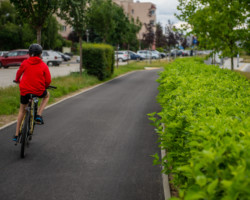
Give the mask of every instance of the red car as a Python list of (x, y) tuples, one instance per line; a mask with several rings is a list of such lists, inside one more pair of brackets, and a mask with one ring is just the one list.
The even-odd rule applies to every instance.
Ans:
[(0, 67), (8, 68), (10, 66), (18, 66), (25, 60), (29, 58), (29, 54), (27, 49), (18, 49), (20, 50), (15, 50), (9, 51), (6, 55), (2, 56), (0, 56)]

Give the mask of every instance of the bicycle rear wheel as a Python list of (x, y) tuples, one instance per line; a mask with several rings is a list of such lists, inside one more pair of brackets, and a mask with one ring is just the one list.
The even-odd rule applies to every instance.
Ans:
[(27, 144), (28, 140), (29, 124), (30, 113), (27, 110), (24, 120), (23, 125), (21, 131), (21, 158), (24, 158), (25, 156), (25, 151)]

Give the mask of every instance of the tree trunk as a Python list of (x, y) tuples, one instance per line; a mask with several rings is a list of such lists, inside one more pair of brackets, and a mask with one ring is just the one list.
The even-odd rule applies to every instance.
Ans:
[(82, 67), (83, 63), (82, 60), (83, 62), (82, 49), (82, 39), (81, 34), (77, 34), (79, 35), (79, 39), (80, 51), (80, 75), (82, 75)]
[(37, 29), (37, 43), (41, 45), (41, 31), (42, 27), (37, 27), (36, 31)]
[(116, 66), (118, 69), (118, 59), (119, 61), (118, 57), (118, 53), (119, 47), (118, 46), (120, 45), (117, 45), (116, 48), (116, 59), (117, 57), (116, 62)]
[(127, 54), (128, 52), (128, 57), (127, 64), (129, 64), (129, 57), (130, 59), (129, 52), (129, 45), (128, 43)]
[(231, 69), (233, 72), (234, 68), (233, 56), (231, 58)]
[(149, 53), (149, 64), (151, 64), (151, 57), (152, 55), (151, 50), (151, 46), (150, 44)]

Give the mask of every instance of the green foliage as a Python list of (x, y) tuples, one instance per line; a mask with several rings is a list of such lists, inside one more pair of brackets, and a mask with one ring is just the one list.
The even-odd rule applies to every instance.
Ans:
[(141, 27), (141, 24), (139, 20), (135, 20), (132, 18), (128, 18), (124, 12), (123, 8), (114, 3), (110, 0), (93, 0), (90, 4), (87, 15), (87, 26), (91, 31), (91, 35), (96, 34), (96, 39), (100, 40), (101, 38), (103, 43), (107, 43), (113, 45), (119, 44), (121, 47), (125, 43), (137, 47), (138, 45), (136, 34), (138, 33)]
[(249, 21), (246, 20), (250, 17), (249, 10), (249, 1), (237, 0), (179, 0), (179, 4), (178, 8), (182, 13), (177, 17), (181, 20), (186, 21), (193, 31), (190, 32), (198, 37), (199, 43), (202, 47), (206, 47), (213, 50), (217, 52), (222, 51), (223, 56), (232, 57), (238, 53), (239, 49), (237, 42), (241, 42), (243, 45), (249, 38)]
[(198, 200), (207, 199), (214, 200), (223, 199), (234, 200), (238, 199), (245, 200), (249, 199), (250, 193), (250, 107), (250, 84), (248, 80), (237, 73), (227, 70), (223, 70), (216, 66), (210, 66), (203, 64), (201, 59), (185, 58), (187, 59), (179, 59), (165, 67), (158, 80), (160, 84), (159, 89), (159, 94), (157, 98), (162, 108), (161, 112), (157, 113), (160, 119), (151, 114), (150, 117), (154, 124), (159, 135), (160, 148), (166, 150), (167, 154), (165, 158), (161, 161), (164, 166), (163, 173), (167, 174), (172, 173), (174, 177), (173, 183), (179, 191), (179, 199), (192, 200)]
[(0, 26), (6, 24), (7, 22), (14, 23), (15, 23), (16, 19), (16, 11), (14, 7), (9, 3), (10, 2), (6, 0), (6, 1), (1, 2), (0, 5)]
[(83, 45), (83, 66), (87, 71), (88, 74), (92, 75), (97, 76), (99, 80), (103, 80), (106, 78), (110, 78), (114, 71), (114, 51), (112, 46), (103, 44), (87, 44), (87, 43)]
[(161, 24), (162, 23), (157, 23), (156, 26), (156, 31), (155, 35), (156, 39), (155, 40), (155, 44), (157, 48), (166, 48), (167, 44), (167, 38), (163, 33), (163, 28)]
[(58, 9), (58, 6), (59, 0), (31, 0), (33, 1), (27, 0), (10, 0), (10, 1), (15, 7), (18, 12), (19, 16), (37, 30), (37, 43), (41, 44), (41, 30), (44, 25), (52, 14)]
[(42, 37), (43, 38), (42, 45), (44, 49), (50, 49), (61, 48), (63, 44), (63, 38), (58, 34), (59, 26), (59, 25), (55, 17), (50, 15), (48, 23), (46, 25), (43, 30)]
[[(0, 25), (0, 42), (1, 50), (9, 50), (21, 48), (28, 48), (31, 44), (36, 42), (36, 31), (32, 25), (25, 20), (20, 18), (17, 13), (14, 7), (7, 1), (5, 1), (0, 4), (0, 21), (2, 22)], [(66, 42), (64, 38), (61, 37), (58, 33), (58, 23), (53, 15), (48, 17), (48, 22), (43, 25), (43, 32), (42, 36), (43, 38), (42, 45), (44, 49), (56, 49), (54, 48), (60, 49), (64, 45), (66, 46)], [(69, 46), (71, 44), (67, 44)]]
[(8, 23), (2, 26), (1, 25), (0, 36), (0, 42), (1, 50), (9, 50), (10, 48), (12, 49), (19, 48), (22, 41), (21, 35), (22, 31), (21, 27), (12, 23)]
[(71, 25), (74, 29), (78, 36), (83, 34), (85, 27), (86, 21), (85, 23), (86, 13), (86, 6), (89, 1), (90, 0), (61, 0), (60, 3), (60, 8), (58, 12), (58, 16), (65, 20), (67, 24)]
[(164, 52), (164, 49), (162, 47), (159, 47), (155, 49), (160, 52)]

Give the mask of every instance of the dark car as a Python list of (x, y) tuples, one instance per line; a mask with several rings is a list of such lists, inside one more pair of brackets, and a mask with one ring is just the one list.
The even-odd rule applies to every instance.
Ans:
[(160, 52), (160, 54), (161, 58), (165, 58), (166, 57), (166, 53)]
[(0, 67), (9, 68), (7, 67), (13, 66), (17, 66), (21, 65), (21, 63), (25, 60), (29, 58), (29, 53), (28, 53), (29, 51), (25, 49), (17, 49), (19, 50), (14, 50), (10, 51), (6, 54), (5, 55), (0, 57)]
[(71, 60), (71, 57), (68, 55), (61, 53), (63, 52), (56, 51), (60, 56), (61, 54), (61, 56), (64, 61), (68, 61)]
[(130, 60), (143, 60), (143, 58), (139, 55), (132, 51), (128, 51), (130, 58)]

